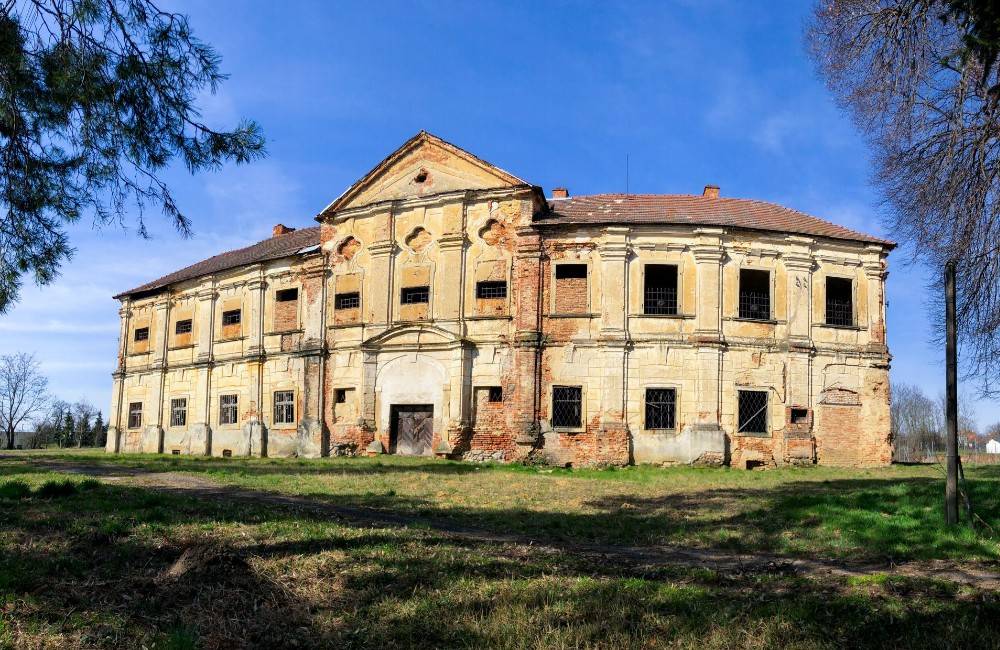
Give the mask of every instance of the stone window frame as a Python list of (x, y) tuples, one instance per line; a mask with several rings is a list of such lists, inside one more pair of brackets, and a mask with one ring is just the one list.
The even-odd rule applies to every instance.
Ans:
[[(642, 420), (642, 430), (646, 432), (655, 433), (677, 433), (680, 429), (681, 399), (682, 393), (680, 384), (660, 382), (653, 382), (642, 385), (642, 399), (640, 412), (640, 416)], [(674, 428), (670, 429), (648, 427), (646, 423), (646, 391), (650, 389), (669, 389), (674, 391), (675, 410), (674, 417)]]
[[(684, 259), (678, 256), (674, 259), (645, 259), (639, 260), (639, 291), (633, 292), (632, 309), (630, 316), (644, 318), (681, 318), (690, 317), (692, 314), (685, 314), (683, 300), (685, 284)], [(664, 315), (658, 314), (645, 314), (645, 287), (646, 269), (647, 265), (674, 266), (677, 270), (677, 313)]]
[[(191, 401), (189, 394), (175, 394), (169, 396), (168, 401), (169, 406), (168, 419), (168, 427), (172, 428), (179, 427), (184, 427), (188, 426), (187, 420), (190, 409)], [(174, 400), (185, 400), (184, 411), (184, 424), (174, 424)]]
[[(587, 384), (582, 382), (566, 381), (553, 381), (546, 387), (546, 397), (549, 408), (548, 419), (552, 430), (559, 432), (570, 433), (578, 433), (586, 431), (586, 425), (588, 417), (587, 409), (588, 391)], [(580, 426), (557, 426), (552, 423), (553, 417), (553, 410), (554, 388), (561, 387), (579, 388), (581, 392), (580, 417)]]
[[(297, 427), (296, 421), (298, 414), (298, 391), (292, 386), (285, 387), (281, 386), (272, 389), (270, 393), (270, 403), (271, 409), (270, 413), (271, 425), (273, 429), (291, 429)], [(278, 422), (276, 417), (277, 413), (277, 397), (279, 393), (291, 393), (292, 418), (290, 422)]]
[[(736, 273), (736, 290), (735, 312), (732, 316), (733, 320), (745, 322), (751, 322), (771, 324), (777, 324), (776, 312), (777, 314), (776, 296), (777, 268), (773, 266), (766, 266), (760, 263), (741, 263), (737, 266)], [(767, 272), (769, 277), (768, 285), (769, 287), (769, 316), (767, 319), (745, 318), (740, 316), (739, 301), (742, 270), (760, 271)]]
[[(593, 315), (591, 314), (593, 265), (590, 258), (584, 259), (565, 259), (552, 262), (549, 277), (551, 290), (549, 292), (549, 308), (548, 312), (550, 316), (579, 317), (589, 317)], [(587, 283), (586, 292), (586, 304), (583, 310), (579, 312), (560, 312), (556, 311), (557, 292), (556, 277), (556, 268), (564, 265), (582, 265), (586, 267), (586, 279)]]
[[(303, 319), (303, 289), (300, 283), (286, 285), (274, 286), (273, 290), (269, 291), (271, 306), (270, 315), (271, 333), (294, 332), (302, 329)], [(278, 329), (275, 322), (277, 314), (278, 293), (293, 289), (296, 291), (296, 320), (295, 327), (291, 329)]]
[[(150, 338), (150, 329), (149, 325), (144, 325), (141, 327), (137, 327), (133, 328), (133, 342), (137, 343), (142, 342), (148, 342)], [(142, 337), (140, 339), (140, 333), (142, 333)]]
[[(398, 265), (393, 273), (393, 292), (391, 308), (392, 319), (394, 324), (405, 323), (427, 323), (435, 320), (435, 302), (436, 294), (435, 285), (437, 266), (433, 261), (416, 263), (409, 262)], [(421, 284), (411, 285), (404, 282), (404, 274), (408, 268), (427, 268), (428, 280), (427, 285)], [(418, 289), (427, 287), (427, 302), (418, 302), (404, 303), (402, 297), (405, 290)], [(414, 320), (402, 318), (403, 309), (411, 305), (426, 305), (426, 318)]]
[[(774, 432), (772, 420), (773, 410), (776, 406), (781, 406), (781, 404), (776, 404), (772, 397), (772, 390), (770, 386), (750, 385), (736, 385), (735, 390), (734, 415), (733, 437), (740, 437), (763, 438), (771, 438)], [(767, 402), (764, 417), (766, 431), (762, 432), (752, 432), (748, 431), (742, 432), (739, 429), (739, 394), (742, 392), (761, 392), (765, 393)]]
[[(241, 393), (238, 390), (233, 392), (219, 392), (217, 396), (218, 405), (217, 414), (217, 422), (220, 427), (239, 427), (239, 414)], [(223, 421), (223, 408), (235, 407), (235, 411), (234, 420), (231, 422), (227, 421)], [(224, 405), (222, 399), (226, 397), (236, 397), (236, 403), (233, 405)]]
[[(142, 419), (144, 403), (141, 400), (136, 402), (128, 402), (127, 413), (127, 429), (134, 430), (141, 429), (142, 425)], [(137, 421), (133, 424), (133, 416), (137, 416)], [(136, 406), (139, 408), (132, 408)]]
[[(860, 288), (856, 274), (852, 274), (847, 271), (824, 271), (817, 275), (822, 287), (821, 303), (823, 311), (821, 316), (818, 320), (817, 326), (839, 329), (845, 329), (860, 330), (867, 328), (860, 323), (859, 316), (859, 298)], [(827, 288), (827, 282), (828, 278), (835, 278), (847, 280), (851, 281), (852, 313), (852, 325), (843, 325), (831, 324), (827, 322), (826, 308)]]

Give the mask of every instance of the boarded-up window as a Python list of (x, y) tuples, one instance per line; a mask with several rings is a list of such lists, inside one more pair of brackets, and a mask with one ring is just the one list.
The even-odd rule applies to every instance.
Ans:
[(826, 277), (826, 323), (830, 325), (845, 326), (850, 326), (854, 324), (853, 305), (853, 283), (850, 278)]
[(299, 293), (297, 288), (281, 289), (275, 293), (274, 331), (287, 331), (296, 329), (298, 326), (298, 299)]
[(677, 265), (647, 264), (645, 268), (644, 279), (644, 294), (643, 313), (649, 315), (676, 315), (678, 311), (678, 280)]
[(131, 429), (136, 429), (141, 427), (142, 423), (142, 402), (135, 402), (133, 403), (129, 403), (128, 420), (128, 427)]
[(573, 428), (580, 427), (582, 422), (582, 387), (553, 386), (551, 426)]
[(186, 426), (187, 399), (186, 398), (176, 398), (171, 400), (170, 426)]
[(294, 395), (293, 391), (278, 391), (274, 393), (274, 424), (292, 424), (295, 422), (294, 411)]
[(765, 270), (741, 269), (739, 287), (739, 318), (758, 320), (771, 320), (770, 288), (770, 273)]
[(557, 314), (586, 313), (588, 306), (587, 283), (587, 264), (558, 264), (555, 269), (555, 301), (554, 309)]
[(235, 424), (238, 420), (238, 395), (222, 395), (220, 398), (220, 409), (219, 420), (220, 424)]

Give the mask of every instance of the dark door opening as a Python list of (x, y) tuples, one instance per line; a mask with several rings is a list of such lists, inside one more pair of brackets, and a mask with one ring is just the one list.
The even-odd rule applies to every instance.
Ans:
[(389, 453), (403, 455), (430, 455), (432, 447), (433, 427), (433, 405), (391, 405), (391, 424)]

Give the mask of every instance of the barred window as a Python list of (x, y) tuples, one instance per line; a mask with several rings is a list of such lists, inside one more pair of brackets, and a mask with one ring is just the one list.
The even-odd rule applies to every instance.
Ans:
[(582, 422), (582, 387), (553, 386), (552, 403), (552, 427), (580, 427)]
[(360, 296), (359, 292), (351, 292), (349, 293), (338, 293), (335, 297), (335, 309), (339, 310), (354, 309), (360, 307)]
[(238, 395), (222, 395), (220, 398), (220, 409), (219, 420), (220, 424), (235, 424), (238, 420)]
[(134, 334), (134, 339), (136, 342), (145, 341), (149, 339), (149, 327), (143, 327), (135, 329)]
[(678, 279), (677, 266), (673, 265), (649, 264), (645, 266), (644, 281), (644, 314), (651, 315), (676, 315), (678, 311)]
[(142, 402), (137, 402), (135, 403), (129, 403), (128, 418), (128, 428), (133, 429), (140, 428), (142, 424)]
[(294, 415), (294, 396), (293, 391), (278, 391), (274, 393), (274, 424), (293, 424), (295, 420)]
[(741, 390), (738, 393), (738, 433), (751, 434), (764, 434), (768, 432), (767, 423), (768, 395), (767, 391)]
[(676, 390), (669, 388), (647, 388), (645, 398), (645, 423), (646, 429), (675, 429), (676, 423), (675, 417), (676, 411)]
[(237, 309), (238, 310), (232, 310), (224, 311), (222, 315), (222, 325), (233, 325), (241, 323), (241, 310)]
[(175, 325), (175, 334), (184, 334), (192, 332), (192, 324), (193, 324), (191, 319), (186, 319), (184, 320), (178, 320)]
[(853, 308), (853, 281), (846, 278), (826, 277), (826, 323), (830, 325), (849, 326), (854, 325)]
[(481, 281), (476, 283), (476, 297), (480, 299), (501, 299), (507, 297), (507, 283), (504, 281)]
[(175, 399), (171, 399), (171, 403), (170, 426), (186, 426), (187, 398), (177, 398)]
[(771, 320), (770, 292), (770, 274), (767, 270), (740, 269), (739, 298), (739, 318), (758, 320)]
[(401, 304), (408, 304), (429, 303), (429, 286), (421, 286), (419, 287), (413, 287), (403, 288), (401, 292)]

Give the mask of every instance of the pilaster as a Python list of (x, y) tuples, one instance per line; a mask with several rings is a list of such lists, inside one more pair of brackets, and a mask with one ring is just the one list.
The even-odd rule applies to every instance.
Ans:
[(246, 286), (248, 295), (248, 300), (250, 307), (248, 341), (248, 354), (252, 356), (259, 355), (264, 352), (263, 327), (267, 283), (264, 279), (262, 268), (257, 267), (258, 276), (248, 281)]
[(213, 344), (214, 338), (216, 302), (218, 294), (214, 287), (214, 281), (209, 277), (206, 282), (209, 286), (199, 291), (196, 295), (197, 302), (196, 315), (198, 320), (197, 361), (211, 361), (213, 357)]

